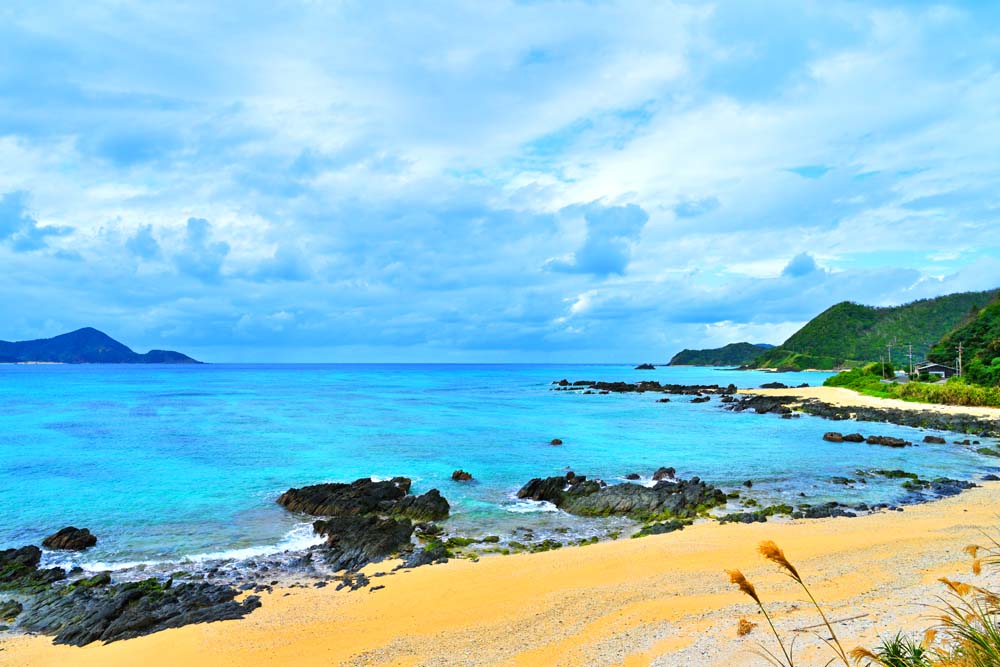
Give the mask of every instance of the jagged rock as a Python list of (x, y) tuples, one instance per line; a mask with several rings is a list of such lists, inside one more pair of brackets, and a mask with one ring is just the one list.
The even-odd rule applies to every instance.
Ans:
[(653, 473), (652, 478), (654, 481), (669, 480), (674, 479), (676, 471), (673, 467), (660, 467)]
[(828, 432), (823, 435), (823, 440), (830, 442), (840, 443), (844, 441), (844, 437), (841, 433), (837, 432)]
[(711, 399), (711, 397), (706, 395), (707, 396), (698, 397), (695, 398), (690, 402), (695, 403), (700, 403), (709, 402)]
[(93, 546), (97, 543), (97, 538), (87, 528), (79, 529), (72, 526), (68, 526), (60, 530), (56, 533), (47, 537), (42, 541), (42, 545), (48, 549), (59, 550), (73, 550), (80, 551)]
[(409, 547), (414, 525), (407, 519), (383, 518), (370, 515), (359, 516), (333, 517), (327, 520), (319, 520), (313, 523), (314, 532), (327, 538), (322, 555), (333, 570), (342, 570), (355, 571), (370, 563), (379, 561)]
[(396, 569), (407, 569), (435, 563), (447, 562), (449, 553), (446, 547), (439, 542), (425, 546), (424, 548), (415, 550), (411, 555), (404, 559), (404, 563)]
[(644, 363), (635, 367), (635, 370), (655, 370), (656, 367), (652, 364), (648, 363)]
[(995, 475), (995, 474), (990, 473), (988, 474), (983, 475), (982, 480), (985, 481), (1000, 481), (1000, 476)]
[(437, 489), (431, 489), (425, 493), (418, 496), (406, 495), (387, 510), (394, 516), (405, 517), (417, 521), (434, 521), (448, 518), (450, 511), (450, 505)]
[(628, 473), (623, 477), (627, 480), (635, 481), (636, 480), (640, 480), (641, 476), (637, 473)]
[(374, 481), (369, 478), (361, 478), (349, 484), (341, 483), (326, 483), (290, 489), (277, 498), (277, 503), (292, 511), (297, 511), (318, 516), (354, 516), (372, 513), (403, 498), (408, 493), (410, 486), (410, 479), (402, 477), (398, 477), (388, 481)]
[(946, 440), (941, 437), (932, 435), (928, 435), (924, 437), (923, 442), (930, 444), (945, 444)]
[(869, 436), (865, 441), (869, 444), (898, 448), (906, 447), (913, 445), (910, 442), (902, 439), (889, 436)]
[(760, 385), (762, 389), (786, 389), (789, 387), (783, 383), (779, 382), (771, 382)]
[(672, 482), (661, 481), (651, 488), (629, 483), (607, 486), (595, 480), (586, 480), (584, 476), (576, 476), (570, 480), (563, 476), (531, 480), (519, 490), (517, 497), (549, 501), (568, 513), (585, 516), (627, 516), (639, 520), (647, 520), (677, 518), (692, 518), (702, 511), (726, 503), (725, 495), (720, 489), (707, 485), (696, 477)]
[(451, 479), (454, 481), (470, 481), (473, 479), (472, 474), (460, 469), (452, 472)]
[(41, 595), (22, 613), (19, 626), (26, 631), (56, 636), (55, 643), (82, 646), (95, 641), (110, 642), (144, 635), (189, 624), (241, 618), (261, 605), (258, 596), (249, 596), (241, 602), (234, 601), (239, 591), (229, 586), (205, 583), (185, 583), (175, 586), (169, 581), (162, 583), (150, 580), (99, 587), (81, 587), (51, 590)]
[(372, 514), (382, 514), (402, 516), (418, 521), (446, 519), (451, 508), (436, 488), (418, 496), (409, 495), (411, 481), (404, 477), (397, 477), (387, 481), (377, 481), (367, 478), (362, 478), (349, 484), (337, 483), (328, 483), (289, 489), (278, 498), (277, 502), (288, 509), (318, 516), (339, 517), (360, 516)]
[(19, 548), (0, 551), (0, 590), (33, 592), (47, 588), (56, 581), (65, 579), (66, 575), (65, 570), (61, 568), (38, 569), (41, 558), (41, 551), (37, 546), (30, 545)]
[(13, 622), (18, 615), (23, 611), (23, 606), (18, 600), (6, 600), (4, 601), (0, 601), (0, 622), (9, 623)]

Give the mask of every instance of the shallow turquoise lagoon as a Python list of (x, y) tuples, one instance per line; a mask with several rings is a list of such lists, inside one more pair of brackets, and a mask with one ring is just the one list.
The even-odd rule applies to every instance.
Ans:
[[(568, 517), (548, 506), (514, 500), (513, 493), (529, 478), (573, 471), (614, 482), (631, 471), (647, 476), (661, 464), (729, 489), (750, 478), (760, 502), (840, 500), (851, 502), (900, 502), (905, 494), (897, 481), (878, 481), (851, 489), (830, 483), (831, 476), (852, 476), (857, 469), (900, 468), (929, 477), (977, 478), (996, 463), (953, 444), (901, 449), (823, 442), (820, 435), (830, 429), (896, 435), (919, 442), (926, 433), (889, 425), (834, 423), (809, 417), (793, 420), (723, 411), (717, 401), (692, 405), (688, 396), (658, 405), (656, 394), (600, 395), (550, 391), (552, 382), (561, 378), (729, 384), (752, 388), (769, 381), (821, 384), (825, 373), (775, 374), (681, 367), (642, 371), (619, 365), (208, 365), (200, 366), (0, 366), (0, 549), (34, 542), (67, 524), (89, 527), (101, 540), (96, 548), (67, 560), (95, 568), (138, 562), (263, 553), (312, 543), (307, 518), (287, 513), (273, 501), (286, 488), (324, 481), (349, 481), (362, 476), (410, 476), (418, 493), (437, 486), (454, 505), (449, 529), (466, 534), (508, 533), (517, 526), (595, 534), (607, 528), (607, 521)], [(452, 483), (450, 473), (458, 467), (472, 472), (475, 483)], [(566, 443), (559, 448), (547, 443), (556, 436)]]

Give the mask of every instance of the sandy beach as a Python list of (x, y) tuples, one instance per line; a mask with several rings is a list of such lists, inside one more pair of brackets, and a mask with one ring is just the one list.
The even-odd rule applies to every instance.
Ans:
[[(957, 497), (893, 512), (848, 519), (799, 520), (747, 525), (699, 524), (677, 533), (534, 554), (484, 558), (477, 563), (457, 560), (372, 580), (385, 588), (345, 592), (323, 589), (278, 589), (263, 597), (264, 606), (246, 619), (185, 627), (123, 642), (79, 648), (54, 646), (48, 637), (15, 637), (3, 641), (0, 664), (109, 667), (196, 665), (255, 667), (287, 665), (512, 665), (600, 665), (630, 667), (649, 665), (763, 665), (751, 652), (758, 641), (772, 641), (760, 626), (743, 639), (734, 632), (739, 617), (761, 621), (753, 606), (727, 583), (725, 568), (741, 568), (774, 611), (783, 632), (811, 625), (817, 620), (791, 582), (756, 554), (756, 544), (765, 539), (777, 540), (827, 605), (831, 619), (867, 615), (837, 625), (848, 647), (873, 644), (879, 632), (893, 633), (898, 629), (922, 630), (930, 624), (923, 604), (942, 591), (938, 576), (972, 579), (963, 546), (983, 539), (980, 530), (996, 527), (1000, 483), (990, 483)], [(795, 645), (803, 657), (826, 655), (815, 636), (803, 632)], [(368, 573), (389, 571), (389, 563), (368, 567)]]
[(1000, 408), (965, 406), (959, 406), (912, 402), (868, 396), (846, 388), (819, 386), (813, 387), (778, 389), (743, 389), (738, 393), (801, 398), (803, 400), (816, 399), (835, 406), (917, 410), (925, 410), (947, 414), (963, 414), (996, 419), (1000, 417)]

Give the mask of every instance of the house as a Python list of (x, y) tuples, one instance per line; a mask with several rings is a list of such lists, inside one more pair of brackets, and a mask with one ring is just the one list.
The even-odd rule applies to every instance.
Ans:
[(941, 378), (946, 379), (958, 374), (958, 369), (942, 364), (926, 361), (918, 364), (914, 368), (915, 372), (920, 375), (926, 374), (931, 375), (935, 375)]

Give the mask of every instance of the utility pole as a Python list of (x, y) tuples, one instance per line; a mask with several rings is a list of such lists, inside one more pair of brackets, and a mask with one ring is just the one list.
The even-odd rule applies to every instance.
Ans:
[(962, 375), (962, 362), (963, 346), (961, 342), (958, 345), (958, 376), (961, 377)]
[(886, 379), (885, 364), (884, 357), (880, 352), (880, 361), (882, 372), (882, 380)]
[(887, 345), (888, 349), (888, 362), (891, 367), (892, 363), (892, 343), (891, 343)]
[(913, 352), (912, 347), (913, 349), (912, 343), (908, 343), (908, 347), (909, 369), (909, 375), (912, 376), (913, 372)]

